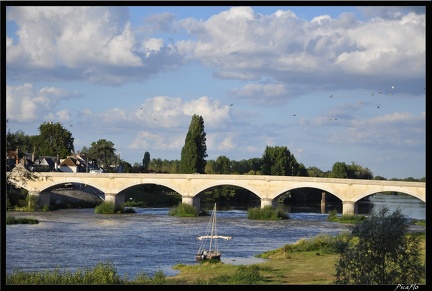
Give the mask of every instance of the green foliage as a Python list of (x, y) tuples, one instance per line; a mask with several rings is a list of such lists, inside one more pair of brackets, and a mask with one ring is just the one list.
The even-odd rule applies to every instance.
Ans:
[(7, 274), (6, 279), (6, 284), (17, 285), (64, 285), (87, 284), (120, 284), (124, 282), (117, 274), (116, 270), (111, 263), (107, 262), (108, 263), (99, 263), (93, 268), (79, 269), (74, 273), (70, 271), (60, 271), (58, 268), (53, 271), (29, 272), (28, 273), (16, 270), (10, 274)]
[(148, 170), (150, 161), (150, 153), (146, 151), (143, 158), (142, 163), (143, 170), (146, 171)]
[(59, 158), (65, 158), (69, 155), (74, 151), (74, 139), (71, 132), (64, 128), (59, 122), (55, 123), (49, 122), (45, 122), (39, 126), (40, 135), (32, 137), (36, 155), (53, 156), (59, 156)]
[[(263, 175), (268, 175), (291, 176), (298, 175), (300, 166), (297, 162), (293, 154), (292, 155), (286, 146), (277, 146), (273, 147), (267, 146), (265, 150), (262, 157), (262, 162), (261, 171)], [(306, 173), (306, 168), (302, 171)]]
[(419, 235), (415, 233), (408, 233), (408, 221), (399, 208), (391, 214), (387, 207), (382, 207), (379, 211), (368, 218), (361, 223), (354, 225), (351, 235), (352, 239), (342, 248), (339, 261), (336, 264), (335, 284), (390, 284), (394, 285), (411, 282), (419, 282), (425, 275), (425, 267), (421, 262), (421, 248)]
[(287, 213), (279, 209), (274, 209), (273, 207), (269, 206), (264, 206), (263, 208), (259, 207), (249, 208), (247, 213), (248, 215), (248, 219), (265, 220), (275, 220), (288, 219), (289, 217)]
[(206, 138), (206, 134), (204, 130), (204, 121), (202, 117), (194, 114), (191, 121), (185, 140), (185, 144), (182, 149), (181, 154), (181, 158), (179, 166), (179, 172), (184, 174), (201, 173), (201, 174), (205, 173), (206, 160), (205, 159), (208, 155), (207, 156)]
[(331, 174), (330, 172), (329, 178), (348, 178), (348, 166), (343, 162), (337, 162), (333, 165), (332, 169)]
[(366, 216), (362, 215), (354, 214), (343, 214), (343, 215), (339, 217), (337, 214), (337, 210), (331, 210), (329, 211), (329, 215), (327, 218), (328, 221), (344, 223), (359, 223), (366, 219)]
[(13, 216), (9, 215), (7, 215), (6, 219), (6, 223), (7, 225), (18, 224), (37, 224), (40, 222), (36, 219), (28, 218), (17, 218)]
[(338, 236), (334, 237), (327, 234), (320, 234), (310, 239), (303, 238), (299, 240), (293, 244), (287, 244), (281, 248), (275, 250), (271, 250), (256, 256), (263, 258), (268, 258), (273, 255), (280, 253), (283, 253), (285, 257), (289, 256), (289, 253), (300, 252), (309, 252), (313, 251), (319, 253), (323, 253), (327, 254), (338, 253), (346, 246), (348, 241), (351, 237), (349, 233), (342, 232)]
[(109, 201), (105, 201), (96, 206), (95, 209), (95, 213), (102, 214), (112, 214), (129, 213), (133, 213), (137, 212), (132, 208), (128, 208), (130, 207), (125, 208), (124, 205), (115, 205), (114, 202)]
[(96, 142), (92, 142), (91, 146), (88, 152), (89, 159), (99, 166), (99, 167), (103, 165), (103, 169), (110, 170), (110, 165), (117, 163), (117, 157), (115, 154), (115, 150), (114, 145), (112, 142), (105, 139), (101, 139)]
[(214, 163), (213, 168), (214, 174), (230, 174), (232, 170), (232, 167), (231, 162), (229, 158), (225, 156), (219, 156)]
[(168, 215), (174, 216), (185, 217), (193, 217), (200, 216), (200, 212), (195, 206), (188, 204), (184, 203), (180, 203), (179, 205), (170, 209)]
[(225, 275), (217, 276), (208, 280), (197, 280), (195, 284), (202, 285), (251, 285), (256, 284), (265, 278), (260, 274), (260, 268), (258, 265), (254, 265), (246, 266), (242, 265), (237, 268), (233, 275)]

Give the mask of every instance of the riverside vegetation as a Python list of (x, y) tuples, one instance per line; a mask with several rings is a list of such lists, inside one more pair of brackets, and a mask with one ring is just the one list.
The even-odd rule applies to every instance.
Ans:
[[(250, 265), (242, 265), (238, 266), (219, 262), (206, 261), (196, 265), (185, 265), (181, 264), (174, 266), (180, 273), (174, 276), (166, 276), (163, 272), (159, 271), (152, 277), (142, 273), (130, 279), (126, 273), (123, 277), (118, 275), (116, 270), (110, 262), (100, 263), (93, 268), (79, 269), (75, 272), (57, 270), (42, 272), (24, 272), (16, 270), (6, 275), (6, 285), (23, 285), (54, 284), (58, 285), (75, 284), (118, 284), (131, 285), (135, 284), (146, 285), (241, 285), (261, 284), (268, 285), (293, 284), (322, 285), (338, 284), (335, 276), (344, 251), (348, 246), (347, 242), (351, 241), (355, 244), (359, 242), (359, 237), (355, 237), (352, 233), (342, 233), (335, 237), (323, 234), (317, 236), (311, 239), (302, 239), (293, 244), (288, 244), (278, 249), (269, 251), (256, 256), (268, 260), (262, 263)], [(426, 284), (426, 237), (425, 232), (408, 232), (402, 231), (398, 241), (405, 241), (414, 242), (414, 252), (403, 254), (409, 259), (410, 266), (418, 271), (413, 278), (418, 278), (414, 284)], [(332, 221), (338, 220), (355, 225), (364, 225), (368, 228), (374, 227), (364, 223), (376, 217), (364, 218), (360, 216), (342, 216), (336, 219), (333, 212), (328, 219)], [(425, 220), (410, 222), (418, 225), (425, 226)], [(406, 225), (399, 225), (395, 228), (406, 229), (407, 220), (401, 220)], [(379, 250), (366, 250), (369, 251), (379, 253)], [(391, 269), (393, 264), (385, 265)], [(383, 219), (395, 219), (390, 216)], [(403, 269), (405, 273), (410, 269)], [(395, 247), (400, 248), (401, 244)]]

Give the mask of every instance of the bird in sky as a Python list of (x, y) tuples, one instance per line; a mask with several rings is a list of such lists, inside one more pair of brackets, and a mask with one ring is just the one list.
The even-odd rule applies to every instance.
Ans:
[(393, 85), (392, 88), (393, 89), (396, 87)]
[(381, 108), (380, 107), (380, 105), (377, 105), (377, 109)]
[(233, 104), (228, 105), (231, 106), (233, 106)]
[(333, 95), (334, 94), (330, 95), (330, 98), (334, 97), (333, 96)]

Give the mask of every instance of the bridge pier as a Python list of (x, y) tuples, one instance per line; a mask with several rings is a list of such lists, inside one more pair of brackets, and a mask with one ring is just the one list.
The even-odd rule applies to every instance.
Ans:
[(349, 201), (343, 201), (342, 210), (342, 214), (353, 215), (357, 213), (358, 211), (358, 206), (355, 202)]
[(187, 204), (191, 205), (195, 207), (199, 210), (201, 210), (200, 203), (200, 198), (198, 197), (187, 197), (183, 196), (182, 199), (182, 204)]
[(105, 201), (108, 202), (112, 202), (117, 206), (123, 205), (125, 201), (125, 195), (123, 194), (109, 193), (105, 193)]
[(325, 214), (326, 202), (326, 192), (322, 192), (321, 207), (321, 213), (324, 214)]
[(273, 199), (263, 198), (261, 200), (261, 208), (264, 208), (266, 206), (270, 206), (274, 208), (275, 207), (274, 202), (274, 200)]

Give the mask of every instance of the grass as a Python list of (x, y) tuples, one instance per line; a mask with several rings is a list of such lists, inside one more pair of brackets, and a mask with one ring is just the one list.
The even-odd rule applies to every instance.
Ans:
[(6, 218), (6, 223), (7, 225), (20, 224), (37, 224), (40, 222), (36, 219), (28, 218), (17, 218), (13, 216), (9, 215)]

